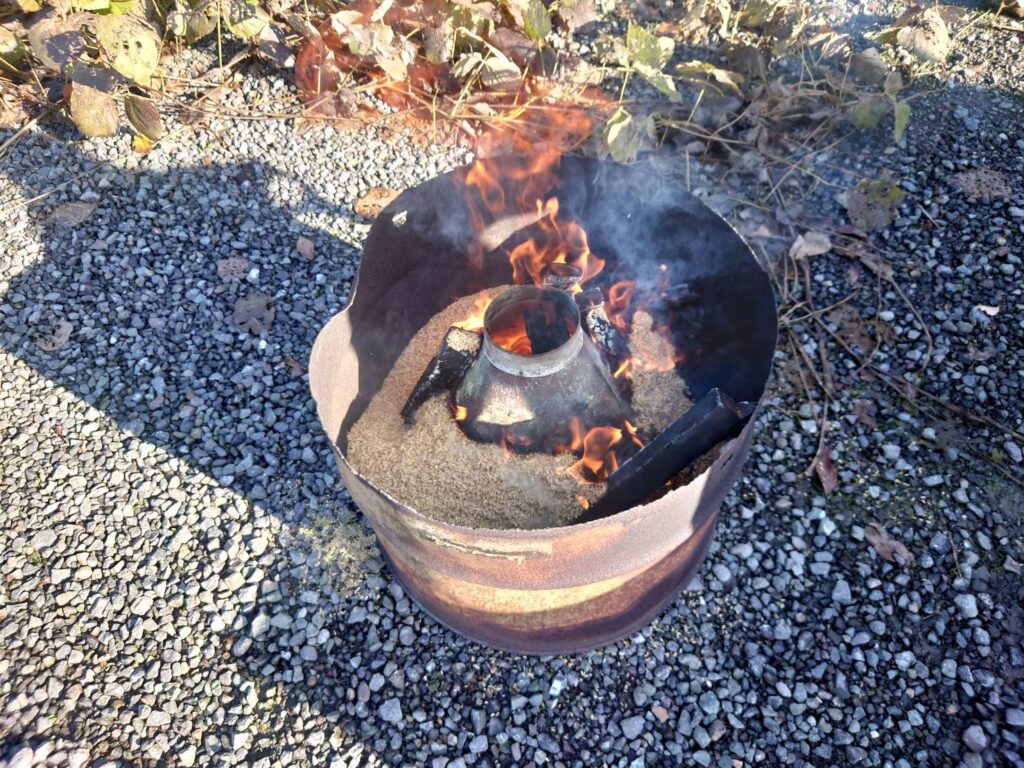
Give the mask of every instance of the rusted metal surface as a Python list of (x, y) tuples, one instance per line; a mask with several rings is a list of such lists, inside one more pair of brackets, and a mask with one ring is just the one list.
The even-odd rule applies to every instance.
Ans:
[[(693, 575), (706, 554), (722, 500), (736, 479), (749, 449), (753, 419), (723, 448), (714, 463), (696, 479), (654, 501), (599, 520), (574, 526), (525, 531), (471, 529), (431, 520), (370, 484), (346, 460), (347, 434), (414, 332), (455, 298), (510, 281), (510, 268), (503, 254), (486, 254), (482, 274), (470, 274), (465, 256), (471, 229), (456, 176), (448, 174), (400, 195), (380, 216), (369, 234), (352, 303), (328, 323), (317, 338), (310, 360), (311, 387), (321, 422), (332, 441), (339, 470), (357, 505), (370, 520), (390, 565), (415, 599), (436, 619), (468, 637), (501, 648), (539, 654), (577, 651), (605, 644), (632, 633), (655, 617)], [(651, 168), (619, 166), (580, 158), (562, 160), (560, 201), (586, 228), (595, 252), (632, 259), (639, 269), (665, 264), (675, 284), (685, 282), (700, 301), (684, 303), (672, 322), (677, 341), (689, 351), (682, 369), (698, 399), (716, 385), (735, 400), (760, 401), (770, 368), (776, 337), (775, 307), (770, 284), (747, 246), (722, 219), (669, 181), (669, 194), (651, 194)], [(623, 240), (622, 221), (628, 222), (631, 240)]]

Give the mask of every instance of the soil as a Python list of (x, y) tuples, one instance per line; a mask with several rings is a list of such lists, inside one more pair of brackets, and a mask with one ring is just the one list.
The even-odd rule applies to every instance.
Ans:
[[(421, 373), (436, 352), (449, 326), (471, 315), (477, 297), (469, 295), (435, 316), (415, 335), (350, 433), (348, 458), (354, 467), (375, 485), (393, 497), (433, 519), (464, 526), (498, 529), (533, 529), (574, 524), (582, 512), (581, 499), (592, 503), (604, 493), (604, 483), (583, 483), (571, 468), (577, 459), (573, 455), (514, 454), (497, 445), (476, 442), (466, 437), (453, 418), (449, 396), (435, 395), (418, 409), (414, 424), (405, 424), (399, 413)], [(634, 380), (634, 402), (641, 431), (653, 436), (688, 408), (684, 382), (673, 372), (643, 371)], [(640, 346), (659, 343), (650, 321), (639, 313), (630, 342)], [(494, 298), (508, 287), (488, 290)]]

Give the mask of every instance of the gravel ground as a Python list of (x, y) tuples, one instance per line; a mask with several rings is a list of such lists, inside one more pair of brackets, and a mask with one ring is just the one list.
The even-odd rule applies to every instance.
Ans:
[[(794, 765), (971, 766), (1024, 764), (1021, 445), (998, 430), (929, 418), (923, 409), (840, 366), (828, 433), (840, 485), (827, 499), (803, 473), (819, 438), (812, 410), (778, 378), (743, 479), (730, 496), (703, 576), (646, 630), (609, 648), (573, 657), (526, 658), (480, 648), (435, 625), (391, 581), (340, 485), (300, 367), (322, 322), (344, 305), (368, 223), (352, 212), (353, 202), (371, 186), (408, 187), (466, 159), (462, 150), (420, 146), (375, 126), (345, 133), (266, 120), (208, 124), (145, 156), (132, 155), (127, 138), (69, 142), (58, 126), (44, 126), (16, 144), (0, 175), (5, 234), (0, 255), (0, 649), (0, 757), (7, 766), (223, 765), (628, 766)], [(858, 292), (854, 305), (889, 324), (892, 342), (874, 361), (895, 374), (922, 368), (932, 393), (1022, 431), (1024, 196), (1024, 105), (1020, 67), (1003, 63), (1020, 36), (982, 30), (967, 38), (945, 84), (917, 98), (906, 144), (886, 150), (882, 129), (828, 157), (828, 169), (846, 181), (890, 169), (911, 194), (882, 240), (898, 282), (924, 320), (927, 335), (892, 286)], [(236, 298), (256, 289), (277, 299), (272, 327), (260, 337), (238, 332), (230, 317)], [(849, 261), (829, 254), (816, 262), (815, 301), (823, 307), (848, 293)], [(950, 177), (979, 166), (1003, 173), (1011, 193), (969, 200)], [(883, 561), (865, 539), (871, 522), (879, 522), (916, 557), (909, 568)], [(281, 93), (274, 81), (247, 75), (227, 97), (228, 105)], [(38, 347), (61, 318), (73, 325), (70, 341), (53, 353)], [(241, 280), (217, 276), (219, 259), (246, 258)], [(96, 205), (77, 226), (60, 222), (71, 201)], [(316, 243), (311, 260), (295, 249), (300, 235)], [(695, 182), (715, 194), (708, 168)]]

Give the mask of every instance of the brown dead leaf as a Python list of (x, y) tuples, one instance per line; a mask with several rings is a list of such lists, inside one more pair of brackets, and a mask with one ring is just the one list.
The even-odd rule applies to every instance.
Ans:
[(301, 235), (296, 242), (296, 249), (299, 254), (307, 260), (311, 260), (314, 258), (315, 250), (315, 243), (311, 240)]
[(93, 214), (96, 208), (96, 204), (87, 202), (75, 201), (62, 204), (54, 208), (49, 218), (50, 223), (62, 227), (75, 227), (87, 221)]
[(50, 332), (36, 339), (36, 344), (43, 350), (49, 352), (54, 352), (59, 350), (67, 343), (71, 336), (73, 329), (72, 323), (65, 319), (59, 319), (54, 325)]
[(274, 319), (273, 298), (259, 291), (254, 291), (236, 301), (232, 318), (239, 327), (253, 334), (258, 335), (268, 330), (272, 324)]
[(823, 490), (826, 495), (836, 488), (838, 484), (838, 477), (831, 458), (830, 449), (825, 444), (815, 463), (815, 470)]
[(220, 277), (227, 279), (234, 279), (241, 280), (246, 276), (249, 270), (249, 263), (247, 259), (243, 257), (230, 257), (221, 259), (217, 263), (217, 272)]
[(875, 402), (866, 399), (858, 398), (853, 401), (853, 414), (858, 422), (872, 429), (876, 429), (878, 425), (875, 416), (877, 409)]
[(862, 276), (862, 272), (860, 268), (857, 264), (851, 264), (847, 269), (846, 275), (848, 283), (852, 286), (857, 284), (860, 280)]
[(914, 556), (904, 544), (891, 536), (881, 524), (871, 523), (865, 526), (865, 537), (877, 554), (885, 560), (903, 566), (911, 565), (915, 560)]
[(293, 357), (289, 355), (282, 360), (282, 364), (286, 366), (289, 370), (289, 374), (294, 378), (301, 377), (306, 371), (305, 365)]
[(383, 209), (395, 199), (400, 193), (394, 189), (379, 187), (373, 187), (363, 196), (355, 202), (354, 209), (356, 213), (366, 218), (373, 219), (377, 217)]
[(879, 253), (861, 250), (857, 255), (858, 260), (874, 274), (883, 278), (891, 279), (894, 273), (892, 267)]
[(794, 259), (801, 259), (810, 256), (814, 256), (824, 254), (831, 250), (832, 246), (829, 236), (824, 233), (813, 231), (809, 231), (798, 236), (792, 245), (789, 251), (789, 256)]
[(874, 349), (875, 345), (871, 336), (868, 332), (866, 324), (857, 311), (847, 304), (843, 304), (830, 311), (826, 318), (837, 326), (837, 334), (848, 346), (859, 349), (863, 353), (867, 353)]
[(1013, 193), (1005, 175), (998, 171), (986, 168), (977, 168), (958, 173), (953, 176), (953, 180), (968, 196), (969, 200), (974, 201), (982, 197), (992, 197), (1011, 198)]

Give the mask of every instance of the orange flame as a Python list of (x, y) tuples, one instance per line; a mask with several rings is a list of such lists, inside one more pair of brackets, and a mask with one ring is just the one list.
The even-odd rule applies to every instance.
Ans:
[(569, 424), (569, 433), (568, 442), (553, 447), (551, 452), (556, 455), (564, 453), (577, 453), (583, 449), (584, 439), (583, 425), (580, 417), (571, 417)]
[(629, 329), (626, 314), (630, 307), (636, 287), (636, 281), (625, 280), (614, 283), (608, 290), (608, 298), (606, 306), (606, 312), (610, 320), (620, 332), (625, 332)]
[(484, 318), (486, 311), (493, 298), (485, 291), (475, 298), (474, 306), (469, 316), (463, 320), (453, 324), (454, 327), (472, 331), (482, 331), (484, 327)]
[(631, 371), (633, 362), (632, 358), (626, 358), (620, 365), (613, 374), (613, 378), (619, 378), (624, 377), (628, 378), (631, 377)]
[(577, 495), (576, 499), (579, 504), (586, 510), (590, 506), (588, 501), (585, 497), (581, 495)]
[(586, 481), (593, 482), (602, 482), (618, 468), (618, 461), (613, 448), (622, 440), (623, 430), (612, 427), (595, 427), (588, 431), (583, 440), (583, 456), (570, 469)]
[(597, 275), (604, 266), (604, 261), (591, 253), (585, 231), (577, 222), (559, 214), (559, 200), (553, 194), (559, 182), (558, 166), (563, 153), (581, 143), (590, 133), (591, 119), (583, 110), (566, 109), (546, 112), (541, 122), (506, 121), (481, 138), (477, 150), (478, 158), (465, 173), (469, 214), (475, 236), (468, 247), (471, 267), (478, 272), (482, 268), (484, 255), (480, 237), (488, 223), (513, 215), (530, 214), (539, 215), (541, 219), (532, 225), (531, 236), (513, 247), (509, 254), (515, 284), (541, 284), (544, 272), (552, 263), (568, 263), (582, 269), (582, 283)]
[(642, 448), (644, 444), (639, 438), (637, 434), (637, 428), (631, 424), (627, 419), (624, 422), (625, 429), (634, 445), (638, 448)]
[(468, 409), (464, 406), (460, 405), (456, 405), (454, 412), (454, 418), (456, 422), (463, 421), (467, 418), (468, 414)]

